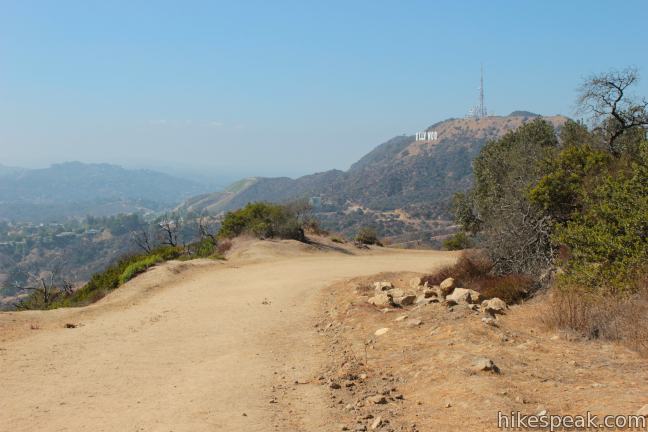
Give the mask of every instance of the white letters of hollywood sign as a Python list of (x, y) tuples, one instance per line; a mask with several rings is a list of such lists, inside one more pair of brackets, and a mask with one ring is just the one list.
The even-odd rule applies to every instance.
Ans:
[(416, 135), (416, 141), (434, 141), (438, 139), (438, 135), (437, 131), (425, 131), (421, 132), (417, 132)]

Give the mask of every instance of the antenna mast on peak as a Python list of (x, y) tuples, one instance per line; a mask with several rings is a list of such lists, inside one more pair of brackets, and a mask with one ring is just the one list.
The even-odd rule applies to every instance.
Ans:
[(487, 110), (485, 106), (484, 99), (484, 93), (483, 70), (483, 65), (480, 65), (480, 76), (479, 95), (477, 105), (471, 108), (468, 113), (466, 117), (471, 118), (479, 119), (488, 116)]
[(486, 109), (484, 105), (484, 95), (483, 74), (483, 65), (480, 65), (480, 81), (479, 108), (479, 117), (485, 117), (487, 116)]

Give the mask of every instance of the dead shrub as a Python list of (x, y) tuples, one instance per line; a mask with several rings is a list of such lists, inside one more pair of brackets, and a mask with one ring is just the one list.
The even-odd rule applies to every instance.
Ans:
[(455, 279), (457, 283), (461, 285), (465, 284), (471, 280), (489, 273), (493, 266), (491, 262), (486, 255), (478, 252), (464, 252), (454, 265), (443, 267), (431, 275), (427, 275), (422, 278), (423, 283), (427, 282), (429, 286), (438, 285), (444, 280), (451, 277)]
[(442, 268), (433, 274), (424, 277), (423, 282), (429, 285), (437, 285), (447, 278), (451, 277), (455, 279), (457, 286), (474, 290), (480, 292), (485, 299), (497, 297), (510, 304), (517, 303), (526, 298), (533, 289), (535, 283), (531, 277), (517, 274), (501, 275), (492, 274), (493, 265), (486, 255), (475, 251), (464, 253), (454, 265)]
[(480, 292), (485, 299), (497, 297), (503, 300), (508, 304), (518, 303), (527, 297), (533, 289), (534, 284), (533, 279), (528, 276), (516, 274), (512, 274), (503, 276), (485, 275), (484, 277), (473, 280), (468, 286), (470, 288)]
[(643, 274), (637, 280), (637, 288), (634, 294), (628, 295), (616, 295), (595, 293), (583, 287), (571, 285), (565, 286), (555, 286), (547, 303), (543, 309), (541, 320), (549, 328), (574, 332), (589, 339), (600, 339), (619, 342), (645, 355), (648, 354), (648, 291), (648, 274)]
[(223, 255), (233, 247), (232, 242), (229, 240), (223, 240), (219, 242), (217, 246), (217, 250), (220, 255)]

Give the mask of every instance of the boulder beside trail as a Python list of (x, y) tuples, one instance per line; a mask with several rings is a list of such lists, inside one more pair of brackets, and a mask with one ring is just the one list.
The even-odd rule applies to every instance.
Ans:
[(417, 298), (416, 295), (411, 294), (407, 294), (399, 297), (394, 297), (393, 300), (394, 303), (400, 306), (408, 306), (414, 304)]
[(451, 294), (446, 296), (446, 302), (453, 304), (459, 304), (464, 303), (471, 304), (478, 303), (481, 298), (481, 294), (474, 290), (462, 288), (455, 288)]
[(488, 300), (483, 301), (481, 305), (482, 309), (485, 313), (490, 315), (501, 314), (505, 314), (506, 309), (508, 309), (506, 302), (496, 297)]
[(439, 286), (440, 291), (443, 296), (445, 296), (451, 293), (455, 287), (455, 282), (454, 278), (448, 278), (444, 280), (443, 280)]
[(368, 303), (378, 307), (388, 307), (393, 305), (393, 298), (390, 294), (384, 293), (380, 293), (368, 299)]

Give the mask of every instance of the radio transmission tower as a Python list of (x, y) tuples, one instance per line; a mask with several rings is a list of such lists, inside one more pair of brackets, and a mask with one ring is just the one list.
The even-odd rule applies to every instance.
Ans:
[(486, 108), (484, 104), (484, 95), (483, 72), (483, 65), (480, 65), (480, 79), (479, 96), (478, 115), (477, 115), (479, 118), (488, 116), (487, 115), (487, 113)]
[(480, 66), (480, 84), (478, 89), (479, 93), (478, 100), (476, 106), (471, 107), (466, 117), (471, 118), (479, 119), (488, 116), (487, 110), (484, 103), (484, 93), (483, 70), (483, 66)]

